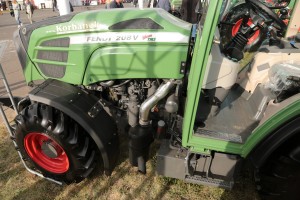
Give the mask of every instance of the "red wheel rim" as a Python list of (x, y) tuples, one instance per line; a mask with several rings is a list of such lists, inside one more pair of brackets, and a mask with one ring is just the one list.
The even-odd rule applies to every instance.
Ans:
[[(61, 146), (48, 136), (44, 134), (40, 133), (33, 132), (25, 136), (24, 141), (24, 146), (26, 151), (32, 160), (41, 167), (46, 170), (50, 172), (59, 174), (61, 173), (65, 173), (69, 168), (69, 160), (67, 155)], [(52, 147), (56, 154), (55, 157), (51, 157), (47, 156), (42, 148), (42, 146), (46, 143)]]
[[(232, 29), (232, 36), (234, 37), (237, 33), (242, 23), (243, 19), (239, 19), (241, 20), (238, 20), (235, 24)], [(248, 43), (246, 44), (250, 44), (256, 41), (260, 34), (260, 31), (258, 30), (256, 30), (252, 36), (252, 37), (248, 39)], [(253, 24), (251, 17), (246, 24), (250, 26), (252, 24)]]

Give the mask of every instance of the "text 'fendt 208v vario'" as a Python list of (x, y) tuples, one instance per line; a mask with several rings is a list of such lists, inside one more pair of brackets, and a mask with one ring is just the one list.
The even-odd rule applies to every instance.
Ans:
[(266, 194), (290, 198), (299, 196), (299, 190), (291, 185), (300, 185), (300, 168), (293, 167), (300, 163), (300, 93), (300, 52), (299, 48), (300, 4), (298, 0), (284, 1), (230, 0), (216, 1), (202, 0), (183, 2), (181, 10), (185, 11), (180, 20), (162, 9), (117, 9), (90, 11), (53, 18), (23, 27), (14, 36), (18, 54), (27, 83), (34, 88), (26, 98), (18, 103), (19, 114), (15, 119), (14, 140), (22, 157), (29, 168), (39, 174), (53, 181), (70, 183), (87, 177), (93, 170), (97, 160), (102, 160), (105, 172), (109, 175), (115, 167), (119, 151), (119, 139), (120, 133), (128, 137), (129, 157), (130, 163), (145, 174), (150, 144), (156, 139), (160, 139), (160, 147), (157, 153), (157, 174), (180, 179), (190, 182), (232, 188), (235, 176), (242, 161), (250, 159), (255, 168), (259, 188)]

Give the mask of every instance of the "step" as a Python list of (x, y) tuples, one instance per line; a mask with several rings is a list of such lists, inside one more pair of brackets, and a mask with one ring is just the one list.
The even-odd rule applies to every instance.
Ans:
[(226, 141), (242, 144), (243, 144), (243, 140), (241, 136), (239, 135), (227, 133), (225, 133), (214, 131), (208, 130), (201, 128), (199, 128), (193, 133), (197, 136), (205, 137), (215, 139)]
[(234, 182), (232, 181), (227, 181), (216, 179), (209, 178), (205, 178), (200, 176), (195, 175), (193, 176), (186, 176), (185, 181), (188, 182), (196, 184), (209, 185), (207, 186), (220, 187), (229, 190), (233, 188)]

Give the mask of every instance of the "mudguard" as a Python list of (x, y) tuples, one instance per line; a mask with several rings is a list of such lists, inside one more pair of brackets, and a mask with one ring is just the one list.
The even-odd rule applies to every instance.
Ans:
[(277, 149), (283, 144), (289, 140), (293, 139), (293, 135), (294, 136), (300, 132), (300, 125), (299, 127), (300, 121), (300, 117), (296, 117), (287, 123), (283, 125), (264, 140), (252, 151), (250, 155), (250, 159), (255, 167), (257, 168), (261, 167), (272, 153)]
[[(105, 174), (110, 175), (116, 163), (119, 152), (119, 143), (116, 123), (97, 102), (99, 100), (94, 96), (84, 92), (77, 87), (71, 85), (57, 80), (49, 79), (42, 84), (30, 92), (29, 95), (30, 100), (43, 103), (51, 106), (65, 113), (76, 121), (87, 131), (98, 147), (100, 153), (101, 153), (103, 161)], [(93, 107), (97, 107), (98, 112), (94, 112)], [(90, 114), (92, 110), (93, 114)]]

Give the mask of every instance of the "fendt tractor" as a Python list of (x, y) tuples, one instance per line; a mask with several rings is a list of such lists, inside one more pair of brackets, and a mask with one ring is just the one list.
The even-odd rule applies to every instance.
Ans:
[(243, 162), (248, 161), (253, 165), (255, 181), (260, 192), (266, 196), (288, 199), (299, 199), (300, 171), (300, 41), (299, 29), (300, 25), (300, 2), (296, 0), (279, 1), (239, 0), (201, 0), (194, 6), (181, 7), (185, 12), (180, 19), (161, 9), (116, 9), (89, 11), (51, 18), (21, 28), (13, 35), (18, 55), (26, 81), (32, 89), (28, 96), (18, 102), (18, 114), (11, 126), (13, 133), (12, 139), (26, 168), (30, 171), (56, 183), (69, 183), (78, 182), (89, 176), (98, 162), (102, 163), (105, 174), (110, 175), (117, 163), (119, 151), (119, 137), (124, 136), (128, 141), (129, 161), (140, 173), (146, 173), (146, 163), (149, 158), (149, 149), (154, 140), (159, 140), (160, 146), (156, 153), (156, 171), (159, 175), (180, 179), (187, 182), (210, 185), (231, 189)]

